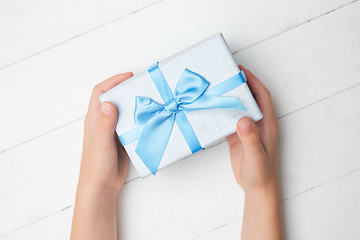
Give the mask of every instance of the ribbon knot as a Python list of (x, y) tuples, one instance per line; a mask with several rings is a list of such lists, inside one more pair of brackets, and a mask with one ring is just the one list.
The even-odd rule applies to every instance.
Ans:
[(198, 140), (194, 131), (185, 115), (187, 113), (196, 110), (215, 108), (222, 108), (235, 109), (247, 111), (241, 102), (235, 97), (228, 97), (212, 95), (207, 93), (209, 82), (205, 80), (202, 76), (187, 69), (185, 69), (178, 82), (173, 94), (168, 85), (157, 64), (154, 64), (148, 71), (165, 104), (158, 103), (147, 97), (136, 97), (136, 102), (134, 116), (135, 124), (145, 124), (135, 150), (137, 154), (153, 175), (157, 171), (171, 135), (174, 122), (176, 122), (184, 138), (192, 153), (202, 150), (202, 147)]
[(167, 105), (165, 107), (166, 110), (172, 113), (175, 113), (179, 111), (178, 106), (178, 104), (174, 98), (172, 102), (171, 102)]

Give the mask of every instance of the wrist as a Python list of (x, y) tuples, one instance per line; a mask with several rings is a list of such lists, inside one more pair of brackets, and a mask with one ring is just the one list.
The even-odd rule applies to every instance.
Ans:
[(109, 202), (116, 201), (116, 199), (118, 191), (114, 188), (104, 185), (98, 184), (80, 179), (79, 179), (76, 198), (81, 198), (79, 199), (85, 198), (89, 200), (92, 199), (103, 202)]
[[(71, 237), (71, 239), (115, 239), (116, 233), (116, 200), (117, 192), (114, 188), (96, 185), (79, 180), (76, 196)], [(110, 238), (105, 236), (112, 236)]]
[(277, 178), (270, 181), (269, 181), (259, 187), (255, 188), (252, 188), (244, 189), (246, 199), (247, 198), (267, 199), (269, 198), (279, 198), (280, 194), (279, 185)]
[(275, 182), (269, 182), (261, 188), (253, 189), (250, 191), (245, 191), (245, 195), (244, 214), (243, 224), (242, 239), (283, 239), (282, 234), (281, 206), (280, 201), (279, 185), (277, 181)]

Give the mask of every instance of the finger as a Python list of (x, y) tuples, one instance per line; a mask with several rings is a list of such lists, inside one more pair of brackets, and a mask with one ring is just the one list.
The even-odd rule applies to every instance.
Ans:
[(242, 144), (243, 149), (244, 151), (244, 155), (248, 157), (248, 159), (259, 159), (263, 157), (265, 152), (260, 141), (260, 139), (256, 129), (254, 123), (250, 118), (246, 117), (241, 119), (240, 119), (237, 124), (237, 134)]
[(95, 86), (93, 93), (94, 96), (97, 97), (104, 93), (113, 87), (119, 84), (129, 78), (133, 76), (133, 73), (131, 72), (126, 72), (128, 73), (124, 73), (116, 75), (102, 82)]
[(263, 83), (250, 71), (241, 65), (239, 65), (239, 68), (244, 71), (245, 75), (247, 79), (247, 83), (260, 109), (263, 114), (265, 122), (266, 121), (276, 121), (276, 118), (272, 101), (269, 90), (265, 87)]
[(101, 103), (99, 99), (99, 96), (127, 79), (133, 76), (133, 73), (129, 72), (127, 73), (119, 74), (112, 77), (102, 82), (94, 87), (90, 100), (88, 110), (85, 121), (86, 125), (90, 126), (94, 129), (97, 124), (97, 119), (99, 112)]
[(116, 133), (114, 133), (114, 136), (116, 143), (118, 151), (118, 160), (119, 158), (118, 166), (118, 170), (119, 174), (125, 176), (127, 171), (128, 167), (129, 158), (127, 153), (121, 143)]
[(230, 146), (230, 154), (231, 164), (235, 178), (237, 178), (239, 175), (241, 171), (241, 158), (242, 160), (244, 149), (243, 151), (243, 146), (240, 141), (237, 141), (237, 142)]
[(234, 133), (226, 137), (229, 147), (233, 146), (234, 144), (240, 141), (238, 136), (237, 133)]
[(266, 151), (273, 149), (273, 146), (276, 142), (274, 138), (276, 138), (278, 134), (278, 130), (279, 128), (276, 117), (270, 93), (268, 90), (254, 74), (241, 65), (238, 66), (244, 71), (247, 78), (247, 82), (253, 94), (255, 99), (258, 104), (260, 109), (263, 114), (263, 119), (262, 119), (256, 123), (257, 129), (259, 130), (259, 134), (262, 144)]
[(116, 143), (114, 136), (115, 128), (117, 120), (117, 113), (116, 108), (112, 103), (104, 101), (101, 105), (101, 109), (99, 113), (98, 121), (95, 134), (93, 139), (94, 145), (98, 148), (102, 150), (106, 150), (108, 152), (117, 148)]
[(133, 76), (133, 73), (129, 72), (127, 73), (119, 74), (112, 77), (100, 83), (94, 87), (90, 101), (88, 112), (94, 111), (95, 110), (99, 111), (100, 105), (99, 96), (117, 85), (129, 78)]

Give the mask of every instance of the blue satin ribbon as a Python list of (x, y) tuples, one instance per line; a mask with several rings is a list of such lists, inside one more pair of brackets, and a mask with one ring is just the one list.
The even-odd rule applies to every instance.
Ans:
[(140, 158), (152, 174), (156, 173), (168, 143), (175, 121), (192, 153), (194, 153), (203, 149), (196, 136), (186, 116), (187, 113), (196, 110), (215, 108), (221, 108), (242, 110), (247, 111), (241, 102), (235, 97), (230, 97), (220, 96), (246, 82), (245, 77), (242, 71), (223, 82), (207, 90), (209, 83), (202, 76), (187, 69), (185, 69), (180, 78), (173, 94), (168, 85), (157, 63), (148, 68), (149, 74), (165, 104), (160, 104), (147, 97), (143, 97), (137, 96), (134, 114), (134, 118), (135, 124), (140, 124), (140, 126), (130, 131), (119, 136), (121, 143), (125, 145), (139, 139), (135, 151)]

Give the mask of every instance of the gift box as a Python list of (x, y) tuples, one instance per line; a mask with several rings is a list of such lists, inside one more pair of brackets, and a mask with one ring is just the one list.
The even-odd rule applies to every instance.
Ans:
[(217, 34), (169, 58), (154, 64), (152, 66), (111, 89), (100, 96), (100, 102), (107, 101), (111, 102), (116, 106), (118, 113), (118, 121), (116, 127), (116, 131), (122, 144), (127, 152), (140, 177), (144, 178), (190, 155), (214, 145), (236, 131), (236, 122), (243, 117), (249, 117), (255, 121), (262, 119), (262, 114), (247, 85), (245, 76), (234, 61), (222, 34)]

